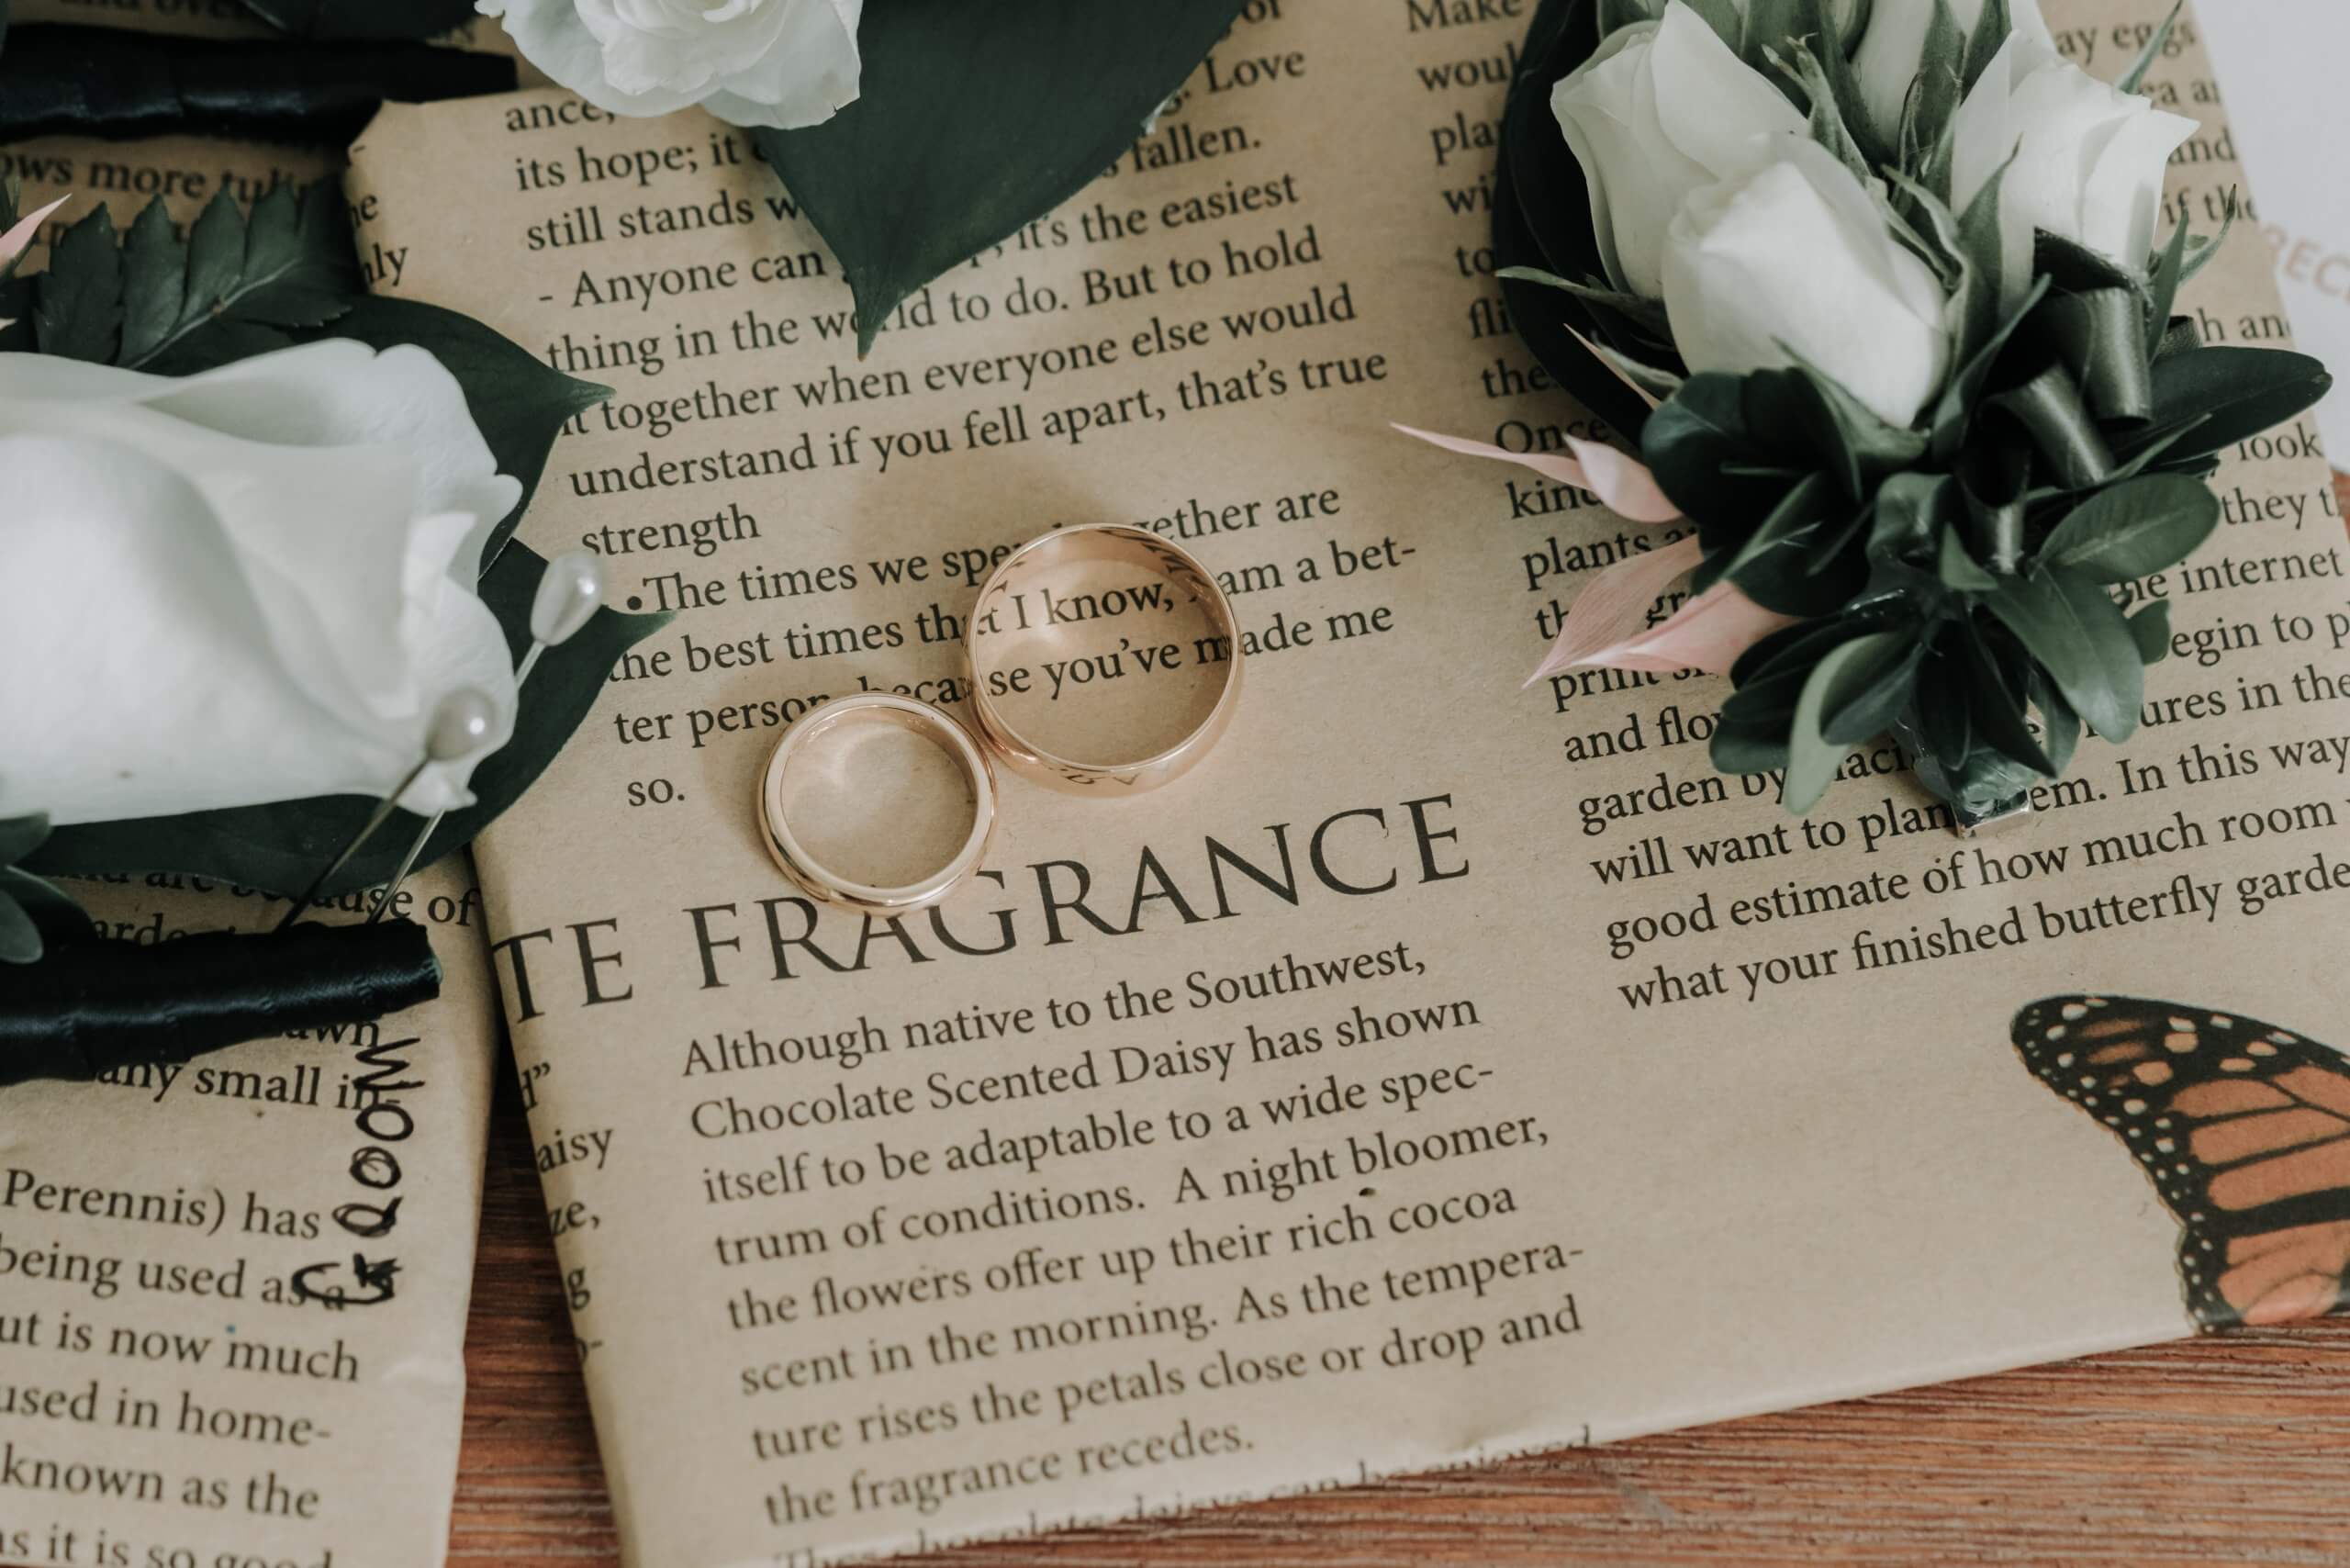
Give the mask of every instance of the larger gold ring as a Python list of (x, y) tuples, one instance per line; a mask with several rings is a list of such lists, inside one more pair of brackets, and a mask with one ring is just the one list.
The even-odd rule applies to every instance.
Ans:
[[(1142, 528), (1120, 524), (1091, 524), (1058, 530), (1024, 543), (998, 565), (981, 588), (966, 632), (974, 725), (984, 741), (1015, 771), (1049, 788), (1079, 794), (1136, 794), (1167, 785), (1196, 766), (1228, 727), (1242, 685), (1242, 643), (1229, 599), (1204, 566), (1187, 551)], [(990, 688), (994, 664), (982, 654), (981, 639), (1000, 633), (1004, 614), (1016, 611), (1015, 596), (1023, 584), (1048, 570), (1088, 562), (1113, 562), (1140, 566), (1171, 584), (1204, 610), (1211, 624), (1210, 635), (1193, 644), (1192, 659), (1219, 665), (1224, 680), (1211, 711), (1191, 732), (1165, 749), (1138, 759), (1062, 756), (1035, 743), (1007, 720)]]
[[(778, 742), (759, 784), (757, 816), (768, 851), (788, 878), (816, 900), (872, 916), (892, 919), (941, 902), (979, 867), (985, 856), (996, 821), (994, 780), (987, 756), (964, 725), (930, 703), (886, 693), (867, 691), (832, 700), (793, 722)], [(974, 820), (964, 842), (948, 864), (916, 882), (882, 887), (856, 880), (823, 866), (794, 833), (783, 801), (786, 772), (818, 739), (843, 725), (862, 722), (893, 723), (933, 743), (957, 765), (970, 795)]]

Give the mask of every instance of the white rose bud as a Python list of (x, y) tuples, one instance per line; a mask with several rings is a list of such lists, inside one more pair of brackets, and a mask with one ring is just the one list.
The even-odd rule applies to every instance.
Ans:
[[(1876, 0), (1853, 62), (1871, 129), (1889, 146), (1897, 140), (1910, 90), (1929, 63), (1923, 58), (1935, 0)], [(2011, 31), (2052, 50), (2054, 39), (2040, 10), (2039, 0), (2008, 0)], [(1981, 24), (1986, 0), (1950, 0), (1963, 36), (1962, 53)], [(1957, 62), (1933, 62), (1936, 68), (1956, 69)]]
[(787, 129), (820, 124), (857, 96), (860, 65), (856, 37), (863, 0), (476, 0), (481, 14), (500, 17), (518, 50), (534, 67), (599, 107), (621, 116), (656, 116), (696, 105), (736, 126)]
[(1691, 371), (1744, 373), (1803, 361), (1822, 371), (1893, 426), (1908, 428), (1948, 375), (1954, 348), (1945, 322), (1946, 296), (1934, 273), (1892, 237), (1867, 191), (1837, 157), (1798, 133), (1774, 141), (1780, 162), (1691, 195), (1672, 225), (1663, 261), (1664, 297), (1675, 342)]
[(2145, 97), (2126, 94), (2066, 62), (2053, 50), (2023, 37), (2012, 37), (1957, 111), (1953, 164), (1953, 207), (1962, 213), (2003, 165), (1999, 216), (2003, 254), (2002, 300), (2012, 307), (2029, 291), (2035, 232), (2042, 230), (2083, 245), (2135, 272), (2146, 268), (2153, 250), (2169, 157), (2199, 127), (2192, 119), (2158, 110)]
[[(468, 686), (492, 700), (492, 749), (510, 734), (515, 689), (504, 634), (476, 590), (485, 537), (520, 498), (520, 482), (499, 474), (453, 376), (424, 350), (331, 340), (263, 354), (183, 380), (44, 355), (0, 353), (0, 550), (14, 590), (0, 626), (0, 819), (44, 810), (60, 824), (157, 815), (341, 793), (386, 795), (421, 757), (436, 703)], [(464, 806), (473, 759), (427, 769), (401, 801), (420, 814)]]
[(1626, 27), (1607, 38), (1590, 60), (1555, 85), (1551, 99), (1554, 114), (1586, 177), (1598, 250), (1611, 286), (1651, 299), (1661, 296), (1665, 232), (1688, 193), (1757, 166), (1759, 138), (1769, 132), (1801, 131), (1806, 118), (1772, 84), (1742, 63), (1705, 21), (1681, 0), (1672, 0), (1660, 21)]

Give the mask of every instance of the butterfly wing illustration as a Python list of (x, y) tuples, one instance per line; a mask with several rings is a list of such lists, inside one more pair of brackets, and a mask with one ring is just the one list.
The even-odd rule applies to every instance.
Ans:
[(2189, 1309), (2204, 1328), (2278, 1323), (2350, 1310), (2350, 1058), (2305, 1037), (2241, 1015), (2154, 1001), (2076, 994), (2027, 1005), (2013, 1021), (2013, 1042), (2035, 1077), (2106, 1126), (2130, 1148), (2182, 1227), (2179, 1267)]

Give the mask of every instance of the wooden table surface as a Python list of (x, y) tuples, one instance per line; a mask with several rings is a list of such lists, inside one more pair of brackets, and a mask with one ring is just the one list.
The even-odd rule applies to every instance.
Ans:
[[(2350, 1564), (2350, 1318), (2300, 1328), (2233, 1334), (1588, 1450), (1141, 1525), (979, 1547), (920, 1561), (946, 1568), (1156, 1568), (1210, 1563), (1237, 1568), (1356, 1568), (1418, 1562), (1471, 1565), (1882, 1564), (1910, 1568), (1998, 1562), (2180, 1568), (2244, 1564)], [(510, 1092), (498, 1107), (467, 1353), (470, 1382), (452, 1545), (453, 1563), (582, 1568), (618, 1562), (616, 1541), (523, 1123)]]
[[(970, 1549), (923, 1562), (960, 1568), (1150, 1568), (1210, 1563), (1270, 1568), (1367, 1568), (1380, 1564), (1887, 1564), (2029, 1563), (2159, 1568), (2254, 1564), (2350, 1564), (2350, 1318), (2298, 1329), (2238, 1333), (1625, 1443), (1154, 1523)], [(574, 1568), (617, 1562), (616, 1542), (521, 1117), (509, 1087), (497, 1110), (467, 1359), (471, 1381), (451, 1548), (453, 1562)], [(2350, 479), (2336, 484), (2350, 511)]]

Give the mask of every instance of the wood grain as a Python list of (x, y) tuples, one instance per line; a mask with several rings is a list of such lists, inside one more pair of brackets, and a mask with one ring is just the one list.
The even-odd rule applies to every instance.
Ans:
[[(963, 1568), (1158, 1568), (1210, 1563), (1267, 1568), (1353, 1568), (1417, 1562), (1468, 1565), (1735, 1564), (1751, 1568), (1995, 1562), (2127, 1568), (2210, 1568), (2221, 1564), (2350, 1564), (2350, 1319), (2300, 1328), (2211, 1338), (1625, 1443), (1154, 1523), (975, 1548), (923, 1562)], [(617, 1546), (520, 1112), (509, 1089), (498, 1106), (467, 1360), (471, 1380), (451, 1552), (453, 1562), (553, 1568), (617, 1563)], [(2350, 511), (2350, 479), (2337, 477), (2337, 491)]]

